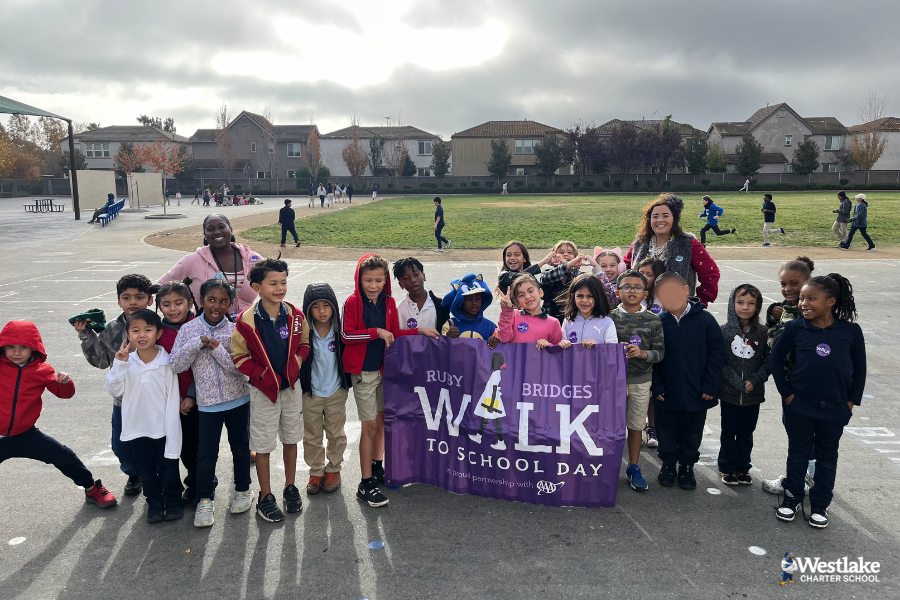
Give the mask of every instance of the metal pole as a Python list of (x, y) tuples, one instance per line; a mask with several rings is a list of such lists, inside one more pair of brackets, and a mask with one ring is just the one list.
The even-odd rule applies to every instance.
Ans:
[(80, 220), (80, 202), (78, 190), (77, 175), (77, 168), (74, 141), (74, 132), (71, 120), (67, 120), (68, 126), (69, 151), (70, 157), (70, 172), (73, 200), (73, 209), (75, 216), (75, 220)]

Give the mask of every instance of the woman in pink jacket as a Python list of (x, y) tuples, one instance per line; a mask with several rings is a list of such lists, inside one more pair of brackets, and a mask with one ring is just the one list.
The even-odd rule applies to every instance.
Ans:
[(190, 287), (195, 300), (200, 298), (200, 285), (211, 278), (225, 278), (236, 290), (236, 294), (228, 314), (232, 320), (242, 311), (250, 307), (257, 300), (257, 294), (249, 284), (245, 284), (245, 279), (252, 265), (263, 258), (247, 246), (235, 242), (231, 225), (227, 217), (220, 214), (211, 214), (203, 221), (204, 246), (197, 248), (195, 253), (187, 255), (177, 262), (174, 267), (159, 280), (160, 285), (189, 277), (193, 280)]

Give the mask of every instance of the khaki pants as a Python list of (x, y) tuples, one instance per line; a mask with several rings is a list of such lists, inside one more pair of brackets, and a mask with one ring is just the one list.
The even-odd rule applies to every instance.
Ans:
[[(310, 469), (310, 476), (323, 476), (325, 472), (340, 473), (344, 454), (347, 444), (347, 439), (344, 429), (346, 417), (346, 404), (348, 396), (348, 390), (340, 387), (335, 393), (326, 398), (310, 394), (303, 394), (304, 426), (304, 458)], [(323, 434), (327, 441), (327, 451), (323, 443)]]
[(764, 222), (764, 226), (762, 231), (763, 235), (764, 243), (769, 245), (769, 234), (772, 229), (773, 223), (768, 222)]
[(848, 235), (848, 223), (840, 223), (836, 221), (833, 225), (832, 229), (836, 236), (840, 239), (841, 243), (845, 243)]

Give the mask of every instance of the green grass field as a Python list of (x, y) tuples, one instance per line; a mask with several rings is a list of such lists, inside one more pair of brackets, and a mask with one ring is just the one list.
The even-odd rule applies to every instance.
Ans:
[[(446, 224), (443, 235), (452, 240), (454, 248), (484, 249), (502, 247), (509, 239), (519, 239), (529, 247), (546, 248), (561, 239), (570, 239), (580, 247), (630, 245), (643, 209), (654, 195), (603, 195), (543, 196), (538, 195), (506, 196), (447, 196), (443, 202)], [(424, 248), (434, 246), (433, 225), (434, 206), (431, 197), (401, 197), (297, 220), (296, 229), (303, 245), (370, 248)], [(788, 236), (772, 235), (772, 245), (809, 246), (835, 246), (835, 238), (831, 230), (834, 219), (831, 211), (838, 206), (835, 192), (774, 193), (778, 211), (775, 225), (787, 228)], [(761, 244), (762, 215), (760, 211), (762, 194), (721, 193), (712, 195), (714, 202), (724, 208), (720, 227), (737, 227), (740, 233), (717, 238), (715, 245), (742, 246)], [(900, 204), (900, 193), (867, 193), (869, 204), (869, 232), (878, 246), (900, 245), (900, 229), (888, 226), (891, 213), (897, 215)], [(699, 194), (682, 195), (686, 203), (681, 227), (698, 235), (705, 221), (696, 217), (702, 210)], [(276, 243), (280, 242), (280, 228), (276, 225), (247, 230), (243, 235), (252, 239)], [(853, 244), (865, 244), (858, 234)]]

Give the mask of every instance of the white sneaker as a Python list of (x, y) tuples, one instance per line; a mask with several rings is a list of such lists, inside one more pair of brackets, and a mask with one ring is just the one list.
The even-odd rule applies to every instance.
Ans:
[(474, 442), (478, 444), (480, 444), (482, 440), (482, 435), (480, 434), (469, 434), (469, 439)]
[(204, 498), (199, 501), (195, 512), (194, 525), (196, 527), (211, 527), (214, 523), (214, 501), (208, 498)]
[(505, 441), (501, 440), (496, 443), (491, 445), (491, 448), (502, 451), (502, 450), (506, 450), (506, 446)]
[(252, 504), (253, 495), (252, 491), (248, 490), (246, 491), (235, 491), (232, 502), (230, 512), (233, 514), (238, 514), (243, 513), (249, 510)]
[(443, 249), (437, 248), (439, 249), (434, 249), (434, 252), (441, 253), (443, 252)]

